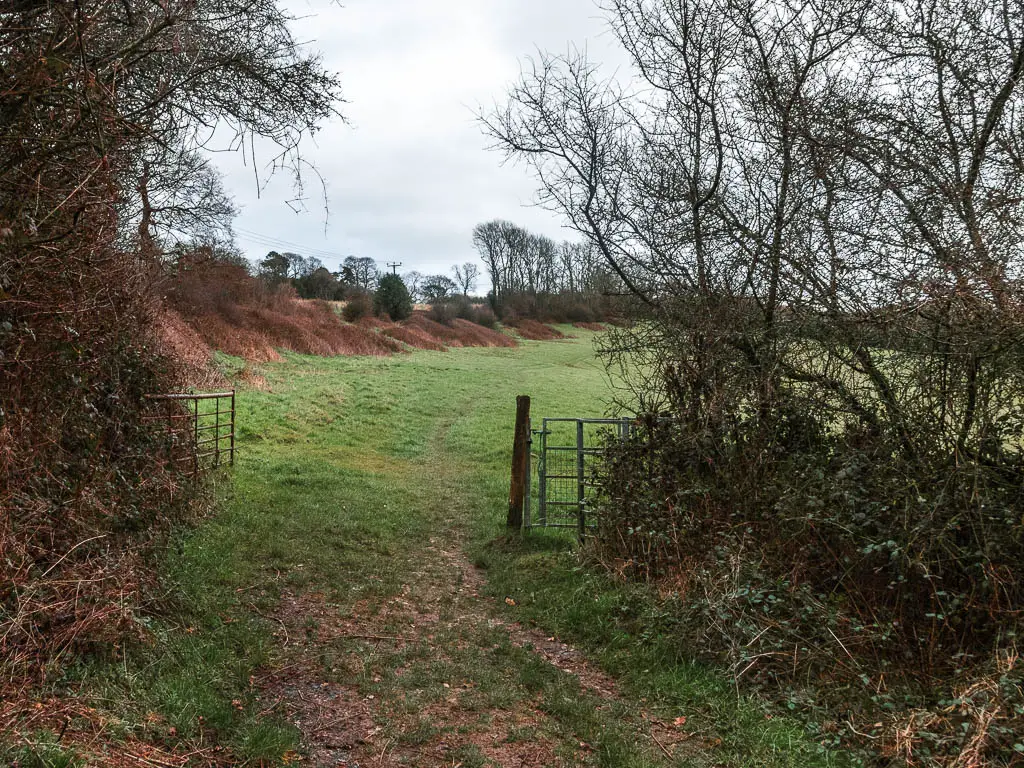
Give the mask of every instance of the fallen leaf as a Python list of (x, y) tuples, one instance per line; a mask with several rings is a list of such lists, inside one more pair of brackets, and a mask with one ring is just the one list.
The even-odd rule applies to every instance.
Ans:
[(686, 724), (687, 720), (687, 716), (679, 716), (673, 720), (673, 726), (680, 727)]

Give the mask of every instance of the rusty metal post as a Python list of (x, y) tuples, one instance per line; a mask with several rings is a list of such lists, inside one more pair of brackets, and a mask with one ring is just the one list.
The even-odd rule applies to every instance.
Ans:
[(530, 396), (517, 396), (516, 418), (512, 460), (509, 505), (507, 519), (507, 527), (520, 529), (523, 525), (524, 517), (524, 506), (528, 476), (530, 412)]

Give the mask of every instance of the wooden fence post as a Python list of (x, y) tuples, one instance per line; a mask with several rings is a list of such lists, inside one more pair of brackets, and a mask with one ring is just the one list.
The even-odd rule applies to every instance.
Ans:
[(513, 449), (509, 503), (507, 522), (507, 528), (522, 528), (524, 516), (524, 505), (526, 494), (526, 485), (528, 478), (530, 407), (530, 396), (517, 396), (515, 431)]

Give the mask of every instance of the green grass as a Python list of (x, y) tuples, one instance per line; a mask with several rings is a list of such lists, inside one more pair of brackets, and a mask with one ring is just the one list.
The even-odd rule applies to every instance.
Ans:
[(69, 750), (60, 744), (56, 734), (45, 731), (34, 734), (33, 744), (29, 746), (5, 750), (0, 748), (0, 765), (16, 765), (20, 768), (78, 768), (84, 764), (73, 750)]
[[(515, 349), (465, 349), (382, 358), (321, 358), (293, 355), (259, 368), (271, 391), (242, 391), (238, 400), (238, 461), (229, 478), (218, 480), (219, 512), (193, 530), (179, 534), (159, 567), (174, 604), (152, 623), (155, 644), (133, 649), (123, 664), (88, 665), (69, 670), (66, 685), (85, 683), (87, 695), (114, 712), (123, 735), (168, 743), (217, 741), (253, 764), (272, 764), (299, 744), (295, 727), (256, 716), (261, 706), (249, 677), (278, 660), (270, 615), (282, 592), (317, 591), (341, 616), (360, 604), (380, 605), (416, 580), (409, 575), (427, 569), (434, 579), (447, 578), (424, 549), (428, 540), (464, 549), (486, 570), (489, 594), (515, 597), (515, 608), (497, 599), (495, 611), (579, 645), (622, 681), (623, 698), (606, 706), (567, 675), (526, 650), (511, 645), (501, 629), (458, 626), (399, 649), (351, 639), (319, 651), (324, 674), (388, 702), (386, 730), (400, 744), (428, 743), (446, 725), (415, 718), (418, 710), (452, 693), (442, 683), (461, 678), (473, 683), (458, 694), (461, 711), (480, 720), (462, 727), (486, 731), (490, 710), (520, 704), (536, 708), (544, 722), (511, 729), (508, 743), (545, 736), (571, 761), (610, 766), (675, 765), (641, 736), (644, 711), (669, 719), (685, 713), (696, 742), (707, 747), (688, 751), (678, 765), (818, 766), (837, 762), (804, 736), (803, 726), (741, 695), (717, 672), (691, 663), (672, 640), (671, 619), (641, 587), (619, 583), (579, 564), (571, 533), (506, 534), (503, 527), (516, 394), (531, 394), (534, 417), (604, 415), (613, 393), (592, 348), (592, 334), (572, 328), (579, 340), (527, 344)], [(483, 755), (469, 743), (454, 757), (464, 765), (486, 765)], [(219, 362), (229, 374), (241, 368), (241, 361), (223, 357)], [(578, 743), (588, 743), (593, 750), (580, 757)], [(316, 633), (315, 621), (307, 627), (308, 642)]]

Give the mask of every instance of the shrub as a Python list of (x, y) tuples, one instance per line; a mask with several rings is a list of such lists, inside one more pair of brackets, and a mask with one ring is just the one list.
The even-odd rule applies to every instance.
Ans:
[(469, 298), (460, 295), (436, 302), (431, 305), (428, 316), (435, 322), (451, 326), (455, 319), (465, 320), (493, 330), (497, 324), (497, 318), (489, 306), (485, 304), (475, 304)]
[(578, 322), (591, 323), (595, 321), (596, 315), (594, 311), (585, 304), (578, 302), (569, 304), (565, 309), (564, 313), (566, 321), (574, 323)]
[(345, 304), (342, 310), (342, 315), (347, 322), (355, 322), (362, 318), (371, 314), (373, 310), (373, 304), (368, 294), (360, 292), (352, 295)]
[[(592, 552), (613, 570), (637, 578), (666, 580), (680, 596), (676, 611), (684, 645), (730, 665), (737, 675), (777, 683), (790, 703), (795, 682), (829, 681), (805, 699), (817, 706), (847, 706), (850, 698), (863, 702), (862, 720), (832, 737), (864, 743), (855, 731), (867, 727), (871, 740), (891, 749), (899, 738), (928, 738), (936, 755), (961, 751), (965, 734), (979, 732), (988, 758), (1010, 755), (1014, 734), (1024, 727), (1024, 669), (1011, 663), (1024, 595), (1019, 491), (1024, 465), (1012, 469), (1017, 480), (1007, 485), (1005, 473), (1011, 469), (919, 459), (911, 466), (891, 437), (858, 430), (836, 431), (793, 402), (775, 414), (731, 413), (716, 421), (646, 419), (636, 425), (628, 441), (610, 440)], [(948, 704), (985, 689), (985, 706)], [(936, 684), (930, 692), (913, 683), (924, 669)], [(932, 713), (913, 722), (915, 709)]]
[(467, 320), (472, 321), (475, 314), (475, 307), (466, 296), (459, 295), (449, 298), (447, 301), (451, 306), (456, 317)]
[(399, 276), (394, 274), (386, 274), (380, 280), (378, 288), (374, 296), (374, 312), (378, 315), (386, 314), (394, 321), (406, 320), (412, 313), (413, 305), (411, 297), (405, 284)]
[(458, 316), (458, 309), (456, 305), (449, 301), (439, 301), (432, 304), (428, 311), (428, 317), (435, 322), (448, 326), (451, 326), (453, 322)]
[(538, 316), (537, 300), (535, 296), (525, 293), (514, 293), (502, 297), (500, 304), (500, 315), (503, 321), (509, 324), (516, 318), (534, 318)]
[(468, 318), (475, 323), (489, 329), (495, 329), (498, 323), (497, 318), (491, 308), (486, 305), (474, 305), (473, 310), (472, 317)]

